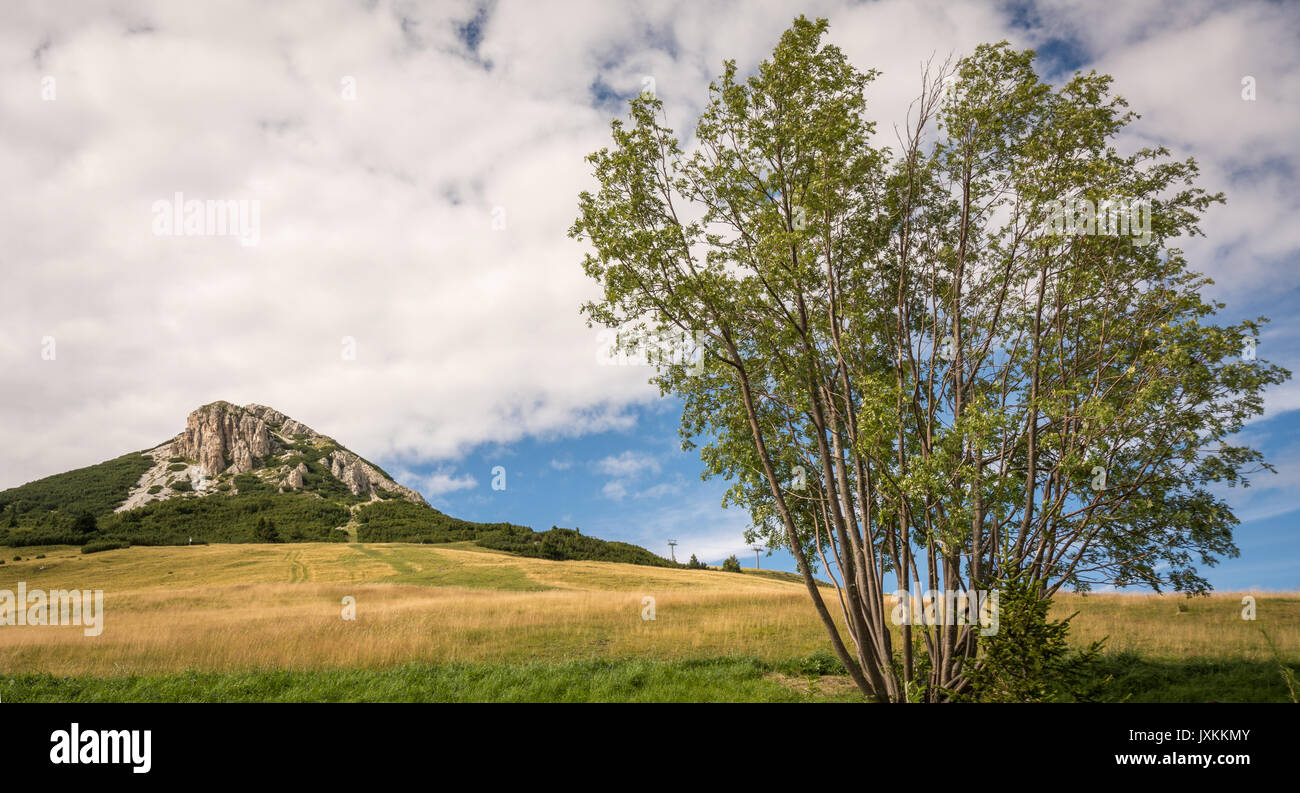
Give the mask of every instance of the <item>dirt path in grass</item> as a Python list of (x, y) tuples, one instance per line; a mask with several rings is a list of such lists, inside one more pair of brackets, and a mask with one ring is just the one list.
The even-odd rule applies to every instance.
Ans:
[(302, 552), (296, 550), (290, 552), (285, 556), (290, 565), (290, 578), (289, 583), (304, 583), (310, 580), (310, 575), (307, 566), (302, 560)]

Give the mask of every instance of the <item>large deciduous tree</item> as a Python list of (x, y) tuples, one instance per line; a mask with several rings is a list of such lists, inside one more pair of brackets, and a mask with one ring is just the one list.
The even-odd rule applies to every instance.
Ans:
[[(753, 75), (742, 79), (734, 62), (725, 63), (686, 151), (666, 125), (660, 100), (646, 93), (631, 101), (629, 118), (612, 123), (612, 145), (589, 156), (599, 188), (582, 194), (572, 235), (590, 244), (584, 268), (603, 288), (603, 299), (582, 307), (590, 322), (620, 329), (626, 347), (672, 332), (699, 341), (704, 365), (662, 356), (654, 382), (682, 400), (685, 446), (698, 439), (706, 472), (731, 481), (727, 499), (752, 513), (751, 538), (791, 550), (836, 653), (862, 691), (880, 700), (943, 699), (963, 692), (980, 657), (976, 625), (905, 625), (891, 634), (890, 588), (946, 591), (992, 589), (1007, 581), (1034, 581), (1043, 595), (1103, 583), (1204, 592), (1208, 586), (1196, 568), (1235, 554), (1232, 511), (1213, 489), (1268, 467), (1257, 451), (1229, 441), (1262, 407), (1262, 391), (1290, 374), (1252, 354), (1260, 320), (1223, 325), (1175, 241), (1195, 234), (1206, 207), (1222, 199), (1195, 186), (1195, 161), (1174, 161), (1163, 148), (1120, 154), (1115, 139), (1134, 118), (1105, 75), (1079, 73), (1057, 88), (1037, 78), (1032, 53), (986, 44), (954, 66), (928, 69), (894, 148), (876, 147), (864, 103), (875, 72), (858, 70), (823, 39), (828, 24), (800, 17)], [(1147, 232), (1105, 223), (1108, 200), (1149, 208)], [(1061, 206), (1100, 206), (1103, 218), (1061, 228)], [(836, 584), (832, 601), (812, 578), (819, 562)]]

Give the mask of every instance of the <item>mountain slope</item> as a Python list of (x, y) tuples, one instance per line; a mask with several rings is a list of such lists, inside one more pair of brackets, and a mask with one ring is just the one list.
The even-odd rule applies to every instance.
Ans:
[[(277, 491), (314, 493), (324, 498), (363, 501), (396, 496), (420, 505), (427, 505), (421, 495), (394, 482), (386, 473), (333, 440), (269, 407), (253, 404), (240, 408), (224, 401), (200, 407), (189, 415), (185, 430), (171, 440), (145, 453), (154, 461), (116, 511), (123, 511), (173, 497), (196, 498), (232, 489), (238, 494), (241, 481), (247, 489), (268, 485)], [(251, 473), (259, 482), (246, 477)]]
[(24, 525), (37, 521), (40, 516), (59, 510), (69, 514), (85, 512), (98, 515), (111, 512), (122, 503), (141, 477), (153, 464), (152, 459), (137, 452), (98, 464), (47, 477), (0, 492), (0, 528), (5, 528), (12, 519), (20, 519)]
[(114, 544), (157, 545), (223, 542), (347, 541), (354, 535), (359, 542), (439, 542), (473, 541), (490, 548), (550, 559), (594, 559), (660, 566), (678, 566), (635, 545), (605, 542), (565, 528), (542, 532), (506, 523), (483, 524), (460, 520), (432, 508), (419, 493), (396, 482), (383, 470), (328, 437), (268, 406), (213, 402), (190, 412), (184, 431), (153, 448), (0, 491), (0, 546), (72, 544), (91, 550)]

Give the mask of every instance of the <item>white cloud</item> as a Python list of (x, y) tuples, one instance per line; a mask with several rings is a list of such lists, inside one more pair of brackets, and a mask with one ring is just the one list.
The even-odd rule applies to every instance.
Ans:
[[(627, 450), (617, 455), (607, 456), (590, 464), (597, 473), (612, 477), (601, 489), (602, 496), (619, 502), (632, 492), (636, 481), (650, 475), (659, 473), (661, 469), (661, 462), (652, 455), (632, 450)], [(657, 498), (672, 492), (675, 485), (664, 483), (636, 493), (635, 498)]]
[[(454, 459), (474, 446), (632, 428), (634, 406), (658, 399), (642, 368), (595, 365), (597, 338), (576, 309), (598, 293), (580, 268), (581, 247), (566, 237), (580, 190), (591, 185), (584, 155), (606, 143), (613, 104), (593, 100), (593, 84), (630, 93), (649, 75), (683, 137), (724, 57), (748, 70), (767, 54), (796, 11), (785, 4), (662, 2), (629, 6), (503, 2), (491, 6), (476, 53), (456, 33), (477, 11), (472, 3), (228, 2), (219, 7), (138, 0), (107, 5), (6, 4), (0, 11), (0, 174), (0, 234), (7, 300), (1, 313), (0, 488), (144, 447), (176, 434), (192, 408), (215, 399), (270, 404), (370, 457), (398, 467)], [(1207, 223), (1211, 246), (1229, 246), (1231, 257), (1206, 247), (1198, 260), (1239, 296), (1298, 286), (1297, 156), (1289, 144), (1300, 121), (1295, 16), (1284, 4), (1252, 3), (1222, 14), (1206, 3), (1184, 13), (1162, 3), (1133, 4), (1102, 14), (1080, 3), (1052, 3), (1052, 31), (1079, 36), (1143, 115), (1142, 134), (1199, 158), (1207, 177), (1231, 199)], [(1017, 28), (1000, 4), (846, 3), (813, 0), (800, 10), (832, 19), (832, 37), (858, 66), (883, 69), (867, 100), (887, 144), (917, 88), (921, 62), (1004, 38), (1028, 46), (1050, 31)], [(150, 206), (178, 191), (194, 198), (260, 200), (262, 240), (254, 248), (227, 238), (155, 237)], [(1248, 107), (1236, 98), (1243, 73), (1259, 78), (1259, 100)], [(43, 336), (56, 337), (57, 360), (40, 359)], [(356, 339), (356, 361), (340, 359), (343, 336)], [(57, 100), (40, 99), (45, 76), (56, 78)], [(342, 78), (355, 79), (356, 101), (342, 98)], [(504, 210), (505, 229), (493, 231), (497, 208)]]
[(625, 485), (618, 480), (611, 480), (602, 487), (602, 495), (605, 497), (615, 501), (621, 501), (627, 494), (627, 489)]
[(429, 496), (436, 496), (477, 487), (478, 483), (477, 479), (470, 474), (454, 475), (448, 472), (438, 471), (424, 478), (423, 492)]
[(627, 450), (616, 456), (608, 456), (595, 462), (594, 467), (598, 472), (610, 476), (632, 478), (647, 472), (656, 473), (661, 469), (659, 461), (652, 456), (644, 453), (631, 450)]
[[(270, 404), (376, 459), (405, 464), (455, 457), (475, 445), (630, 428), (628, 405), (655, 398), (643, 372), (594, 365), (595, 338), (576, 310), (595, 291), (578, 266), (582, 250), (565, 235), (587, 175), (582, 157), (605, 141), (606, 117), (585, 102), (591, 73), (541, 71), (506, 51), (489, 72), (460, 55), (453, 30), (470, 8), (406, 9), (422, 44), (405, 35), (393, 4), (288, 5), (274, 9), (236, 3), (209, 12), (168, 3), (137, 3), (128, 15), (154, 32), (127, 35), (125, 16), (7, 6), (0, 29), (0, 113), (6, 120), (0, 159), (9, 186), (0, 197), (0, 226), (9, 300), (0, 319), (0, 365), (7, 377), (0, 412), (0, 487), (153, 444), (178, 432), (192, 408), (215, 399)], [(150, 207), (178, 191), (197, 199), (247, 199), (261, 202), (261, 242), (249, 249), (228, 238), (154, 237)], [(55, 76), (57, 100), (40, 101), (40, 79)], [(56, 337), (57, 360), (40, 360), (41, 338)], [(356, 78), (357, 101), (341, 99), (342, 77)], [(342, 337), (356, 339), (356, 361), (341, 360)], [(557, 49), (544, 27), (522, 31)], [(505, 208), (506, 228), (491, 229), (495, 207)], [(31, 55), (48, 39), (38, 64)]]
[(683, 483), (679, 477), (673, 481), (663, 482), (654, 485), (636, 494), (636, 498), (651, 499), (655, 499), (680, 493), (683, 489)]

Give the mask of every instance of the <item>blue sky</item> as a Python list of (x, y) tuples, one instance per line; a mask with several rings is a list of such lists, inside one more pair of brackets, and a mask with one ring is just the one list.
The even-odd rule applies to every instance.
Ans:
[[(701, 480), (697, 453), (681, 451), (675, 428), (680, 403), (669, 396), (652, 405), (634, 408), (635, 425), (616, 431), (551, 442), (537, 440), (476, 450), (465, 461), (466, 470), (484, 472), (475, 488), (442, 494), (437, 503), (448, 512), (477, 520), (511, 520), (539, 527), (576, 525), (596, 536), (635, 542), (667, 556), (667, 541), (676, 540), (680, 560), (695, 552), (705, 562), (718, 565), (728, 553), (736, 553), (746, 567), (755, 564), (755, 555), (739, 534), (748, 523), (741, 509), (723, 509), (719, 504), (725, 483)], [(1204, 570), (1213, 587), (1220, 590), (1300, 589), (1300, 501), (1295, 497), (1300, 483), (1300, 412), (1273, 410), (1252, 424), (1245, 435), (1278, 469), (1278, 474), (1262, 471), (1253, 477), (1249, 488), (1222, 488), (1223, 495), (1242, 521), (1235, 534), (1241, 555)], [(1075, 70), (1090, 68), (1089, 46), (1081, 37), (1046, 32), (1041, 10), (1029, 2), (1008, 5), (1010, 27), (1036, 39), (1037, 67), (1046, 79), (1063, 81)], [(1228, 303), (1221, 315), (1225, 322), (1262, 315), (1286, 322), (1300, 303), (1300, 291), (1213, 289)], [(757, 561), (764, 567), (792, 571), (797, 568), (786, 550), (764, 550)], [(619, 98), (609, 86), (598, 80), (592, 86), (594, 103), (610, 109)], [(644, 461), (631, 476), (610, 476), (608, 461), (631, 458)], [(509, 473), (507, 490), (495, 492), (485, 485), (495, 464), (505, 466)], [(1272, 327), (1264, 336), (1275, 341), (1270, 351), (1261, 347), (1260, 356), (1276, 360), (1277, 344), (1293, 336), (1286, 327), (1279, 334)], [(1238, 180), (1250, 179), (1249, 169), (1239, 168), (1231, 175)], [(1221, 263), (1229, 262), (1235, 252), (1222, 250)], [(1300, 265), (1300, 256), (1284, 257)]]
[[(692, 554), (715, 566), (734, 552), (746, 568), (756, 563), (755, 554), (742, 538), (749, 521), (741, 509), (720, 507), (725, 482), (700, 478), (703, 467), (696, 451), (682, 451), (677, 430), (681, 402), (672, 396), (629, 408), (629, 420), (621, 429), (558, 439), (529, 438), (521, 442), (478, 446), (455, 463), (419, 467), (409, 471), (416, 481), (440, 473), (454, 485), (430, 497), (439, 510), (471, 520), (515, 522), (541, 529), (555, 525), (580, 529), (592, 536), (636, 543), (667, 557), (669, 540), (677, 540), (677, 559), (684, 561)], [(1241, 521), (1234, 535), (1241, 554), (1202, 571), (1216, 590), (1298, 590), (1300, 581), (1300, 410), (1273, 410), (1250, 424), (1238, 438), (1260, 449), (1278, 472), (1261, 471), (1250, 478), (1250, 486), (1218, 489)], [(1290, 334), (1285, 326), (1293, 317), (1292, 308), (1300, 304), (1300, 289), (1284, 293), (1261, 292), (1256, 299), (1230, 303), (1220, 312), (1225, 322), (1262, 315), (1277, 318), (1267, 326), (1258, 352), (1266, 360)], [(756, 561), (764, 568), (796, 571), (793, 557), (786, 551), (764, 549)], [(505, 489), (493, 490), (494, 468), (505, 468)]]
[[(942, 3), (935, 0), (764, 2), (536, 2), (289, 0), (270, 8), (253, 0), (231, 0), (219, 7), (157, 0), (123, 0), (109, 5), (0, 3), (0, 233), (7, 300), (0, 315), (0, 488), (96, 462), (173, 437), (196, 406), (217, 400), (271, 405), (376, 461), (448, 513), (473, 519), (564, 526), (666, 552), (668, 540), (714, 564), (734, 551), (746, 562), (745, 515), (719, 508), (724, 483), (700, 481), (698, 458), (678, 448), (676, 404), (660, 398), (642, 369), (596, 365), (599, 340), (576, 310), (597, 293), (580, 268), (582, 248), (567, 236), (579, 191), (593, 186), (584, 156), (604, 144), (620, 99), (652, 86), (677, 130), (690, 128), (725, 57), (754, 69), (798, 12), (830, 19), (830, 38), (860, 67), (882, 70), (867, 95), (879, 145), (889, 145), (918, 89), (922, 64), (1004, 39), (1040, 50), (1043, 76), (1058, 81), (1077, 68), (1105, 71), (1142, 118), (1119, 141), (1124, 148), (1166, 144), (1177, 157), (1196, 156), (1205, 185), (1228, 196), (1205, 217), (1205, 236), (1185, 245), (1192, 266), (1213, 276), (1227, 319), (1269, 315), (1259, 355), (1300, 372), (1300, 155), (1293, 144), (1300, 119), (1300, 5), (1283, 3), (1150, 0), (1100, 6), (1083, 0)], [(1295, 493), (1300, 489), (1300, 385), (1292, 382), (1268, 395), (1268, 414), (1247, 431), (1280, 472), (1228, 497), (1244, 521), (1237, 534), (1242, 554), (1209, 573), (1218, 589), (1300, 589)], [(196, 199), (259, 202), (260, 229), (255, 246), (223, 235), (159, 236), (150, 207), (178, 193)], [(506, 468), (506, 490), (491, 489), (495, 465)], [(790, 558), (778, 553), (762, 564), (790, 570)]]
[[(587, 535), (636, 543), (667, 556), (667, 541), (676, 539), (678, 559), (683, 561), (693, 553), (712, 565), (734, 552), (746, 567), (754, 565), (756, 556), (742, 540), (748, 517), (740, 510), (719, 507), (725, 486), (718, 480), (701, 482), (702, 466), (695, 452), (684, 452), (677, 447), (675, 399), (666, 398), (663, 406), (638, 409), (635, 428), (558, 441), (529, 441), (474, 450), (457, 468), (478, 480), (476, 486), (434, 497), (433, 504), (445, 512), (471, 520), (516, 522), (538, 528), (578, 526)], [(1240, 556), (1208, 569), (1207, 578), (1218, 591), (1300, 589), (1300, 509), (1297, 505), (1294, 458), (1300, 446), (1300, 413), (1292, 411), (1253, 423), (1249, 430), (1270, 462), (1284, 461), (1276, 475), (1265, 472), (1256, 475), (1250, 488), (1225, 489), (1226, 498), (1242, 522), (1235, 533)], [(794, 561), (787, 551), (764, 552), (758, 562), (765, 568), (795, 571)], [(494, 466), (506, 469), (506, 490), (491, 490)], [(641, 464), (623, 466), (630, 474), (615, 475), (609, 461), (630, 460)], [(433, 467), (416, 473), (432, 473)]]

